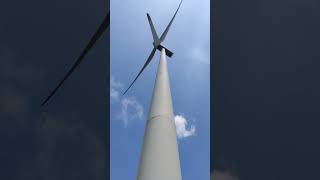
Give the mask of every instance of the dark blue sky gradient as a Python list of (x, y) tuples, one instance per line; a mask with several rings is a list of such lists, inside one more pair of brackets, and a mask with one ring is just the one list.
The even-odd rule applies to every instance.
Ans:
[(213, 137), (210, 144), (214, 149), (211, 160), (212, 168), (219, 169), (230, 169), (241, 179), (249, 180), (262, 179), (288, 179), (292, 180), (309, 179), (319, 179), (318, 168), (320, 144), (318, 143), (320, 120), (320, 99), (319, 70), (320, 64), (319, 57), (320, 37), (319, 33), (320, 2), (311, 0), (301, 1), (273, 1), (251, 0), (240, 1), (233, 0), (215, 1), (214, 22), (213, 57), (213, 68), (214, 92), (212, 105), (213, 121), (211, 130)]
[(0, 139), (1, 143), (0, 160), (0, 179), (67, 179), (106, 179), (108, 170), (107, 164), (109, 134), (108, 130), (108, 84), (107, 59), (109, 52), (107, 33), (99, 41), (81, 65), (45, 108), (40, 107), (41, 103), (70, 67), (102, 21), (108, 10), (108, 5), (106, 1), (90, 1), (86, 0), (68, 1), (44, 1), (32, 0), (30, 1), (6, 1), (1, 3), (0, 12), (0, 55), (1, 59), (0, 94)]

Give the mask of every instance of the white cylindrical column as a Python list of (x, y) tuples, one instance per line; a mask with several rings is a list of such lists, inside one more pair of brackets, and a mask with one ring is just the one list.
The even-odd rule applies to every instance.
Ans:
[(145, 130), (144, 139), (138, 172), (137, 180), (181, 180), (181, 173), (179, 156), (174, 119), (174, 116), (169, 82), (169, 78), (166, 59), (165, 49), (162, 49), (157, 73), (149, 115)]

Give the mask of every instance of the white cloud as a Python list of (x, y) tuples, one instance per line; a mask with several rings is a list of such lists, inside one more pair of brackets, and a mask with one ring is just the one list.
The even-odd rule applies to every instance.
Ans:
[(141, 104), (133, 97), (128, 97), (130, 98), (124, 98), (122, 99), (120, 104), (121, 106), (121, 112), (120, 112), (117, 117), (124, 121), (124, 125), (126, 128), (130, 120), (137, 119), (141, 120), (143, 117), (143, 108)]
[(119, 81), (117, 81), (111, 74), (110, 85), (110, 97), (111, 101), (116, 103), (120, 106), (120, 110), (115, 117), (123, 121), (125, 127), (127, 127), (130, 120), (131, 121), (136, 119), (141, 120), (142, 120), (144, 111), (143, 112), (143, 107), (139, 101), (134, 97), (131, 96), (127, 97), (123, 97), (121, 96), (121, 92), (120, 90), (125, 86)]
[(231, 174), (230, 172), (226, 171), (220, 171), (214, 170), (211, 175), (211, 180), (239, 180), (239, 178)]
[(188, 138), (186, 137), (194, 136), (196, 132), (196, 127), (193, 125), (191, 125), (189, 131), (187, 128), (188, 123), (186, 118), (184, 116), (180, 115), (176, 115), (174, 118), (176, 126), (176, 132), (179, 139)]
[(124, 85), (120, 82), (115, 80), (115, 79), (111, 74), (110, 85), (110, 96), (111, 100), (115, 101), (119, 101), (120, 97), (120, 95), (119, 88), (120, 90), (123, 86)]

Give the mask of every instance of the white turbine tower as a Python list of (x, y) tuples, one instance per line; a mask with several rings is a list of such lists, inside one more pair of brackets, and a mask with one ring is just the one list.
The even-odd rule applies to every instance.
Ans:
[(183, 0), (181, 1), (173, 17), (159, 39), (150, 16), (147, 14), (148, 19), (151, 29), (154, 41), (153, 44), (154, 47), (152, 51), (144, 65), (129, 87), (124, 93), (125, 94), (134, 83), (152, 59), (157, 49), (161, 52), (153, 93), (151, 105), (144, 136), (144, 139), (138, 171), (137, 180), (182, 180), (181, 173), (179, 156), (176, 133), (176, 129), (174, 121), (174, 114), (173, 110), (168, 71), (167, 66), (166, 56), (170, 57), (174, 54), (162, 45), (161, 44), (164, 40), (175, 17), (180, 7)]
[(144, 142), (142, 150), (137, 180), (181, 180), (180, 163), (175, 129), (174, 116), (172, 104), (168, 73), (165, 50), (162, 49), (154, 88), (152, 101), (144, 137)]

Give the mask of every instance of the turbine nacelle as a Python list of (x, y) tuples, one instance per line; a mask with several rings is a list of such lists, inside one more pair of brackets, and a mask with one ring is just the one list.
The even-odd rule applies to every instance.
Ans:
[(173, 52), (168, 49), (160, 44), (155, 42), (153, 42), (153, 44), (154, 48), (160, 51), (160, 53), (163, 48), (164, 48), (167, 56), (171, 58), (173, 54)]

